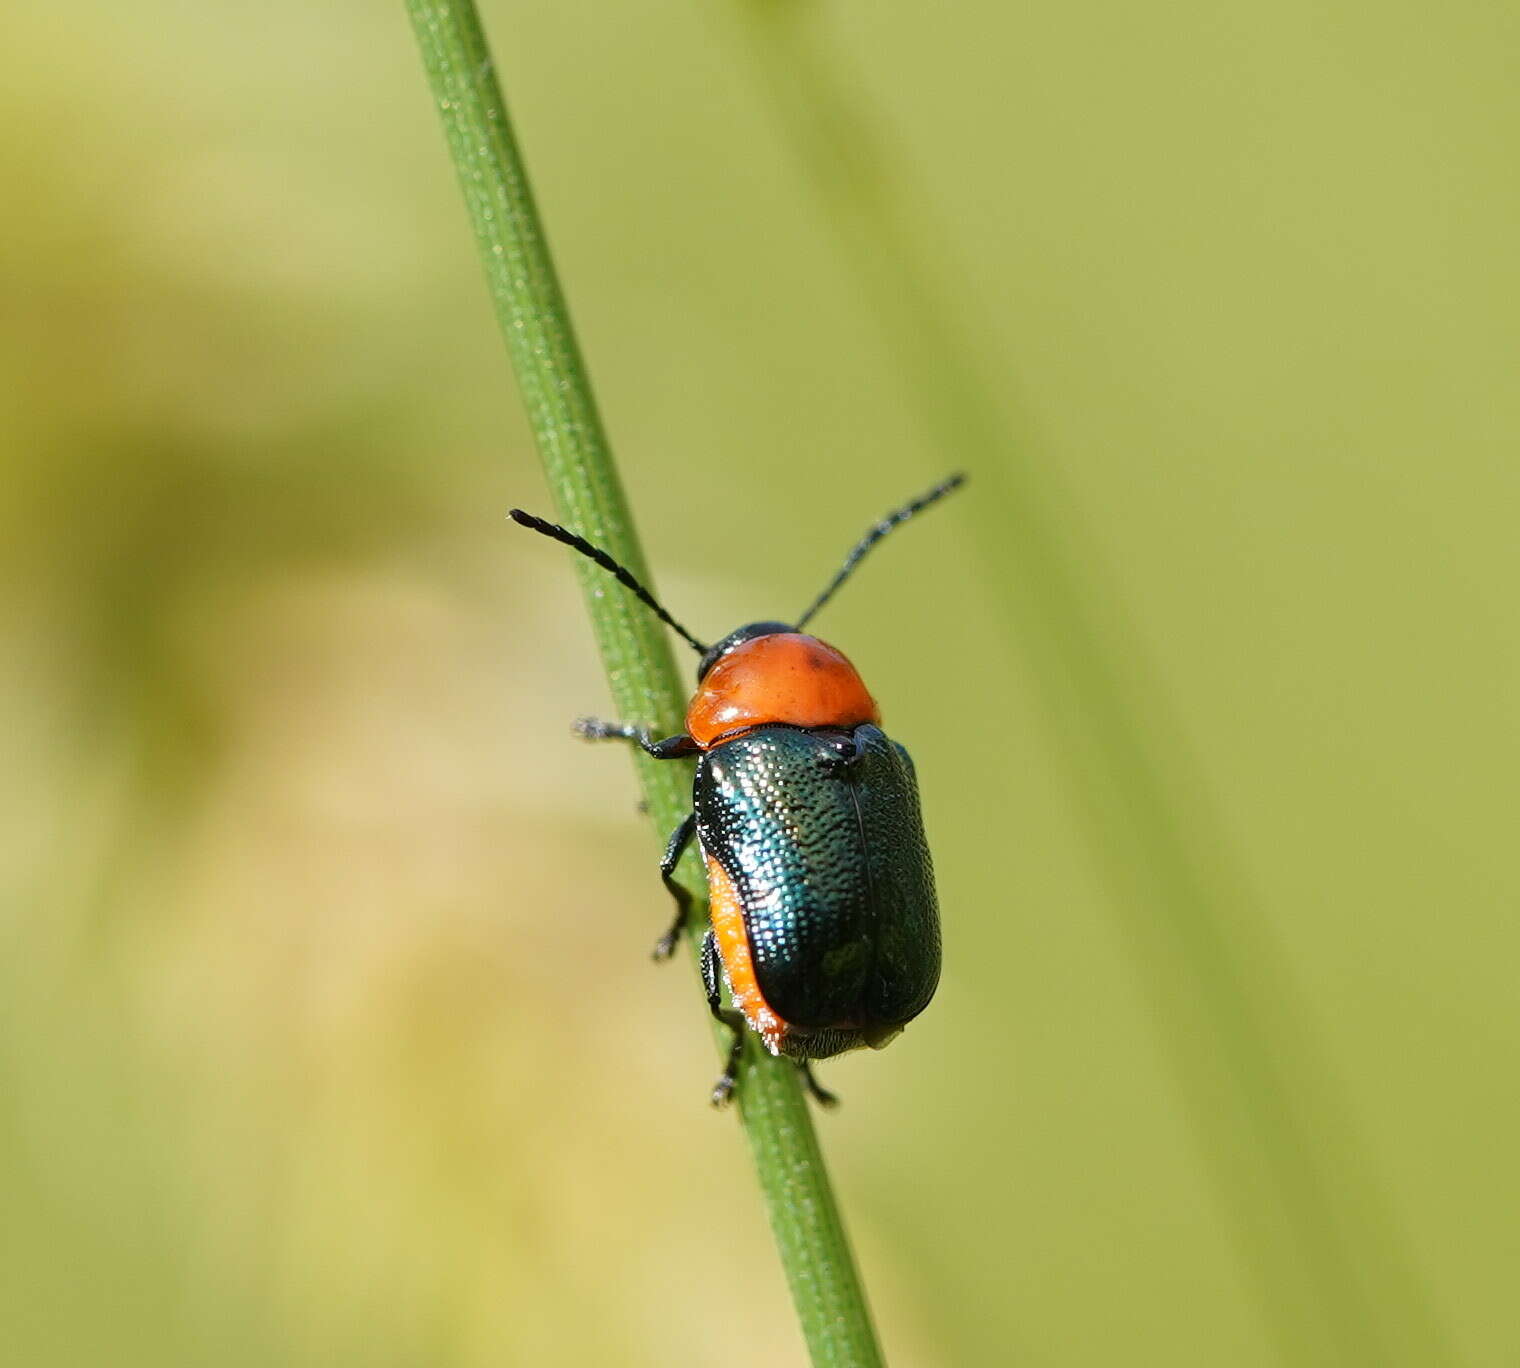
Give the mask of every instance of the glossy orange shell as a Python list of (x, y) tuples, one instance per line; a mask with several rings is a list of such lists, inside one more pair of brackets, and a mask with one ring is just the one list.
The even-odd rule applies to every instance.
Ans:
[(775, 633), (745, 641), (721, 657), (707, 673), (690, 704), (686, 719), (686, 732), (704, 749), (721, 739), (758, 726), (781, 723), (808, 728), (835, 727), (847, 729), (866, 722), (880, 723), (879, 710), (854, 667), (842, 653), (816, 638), (802, 633)]

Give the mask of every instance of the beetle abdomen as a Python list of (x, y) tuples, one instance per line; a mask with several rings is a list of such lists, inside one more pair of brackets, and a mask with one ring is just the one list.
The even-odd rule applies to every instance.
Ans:
[(743, 920), (754, 983), (765, 1005), (787, 1027), (784, 1051), (818, 1057), (863, 1043), (878, 1043), (925, 1008), (937, 984), (940, 960), (938, 919), (931, 866), (911, 762), (876, 726), (866, 723), (849, 732), (764, 727), (713, 748), (699, 761), (695, 790), (699, 834), (706, 857), (720, 866)]

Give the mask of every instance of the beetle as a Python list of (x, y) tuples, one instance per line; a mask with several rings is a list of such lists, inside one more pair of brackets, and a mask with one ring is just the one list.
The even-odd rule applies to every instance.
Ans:
[[(658, 741), (639, 725), (581, 718), (575, 728), (585, 739), (629, 741), (657, 760), (696, 756), (692, 810), (669, 837), (659, 874), (677, 905), (673, 923), (655, 947), (655, 959), (669, 958), (691, 917), (692, 897), (672, 876), (694, 835), (706, 867), (710, 919), (701, 945), (701, 971), (710, 1011), (734, 1033), (726, 1065), (711, 1094), (715, 1106), (728, 1101), (736, 1083), (746, 1028), (757, 1033), (769, 1053), (794, 1059), (811, 1094), (825, 1106), (837, 1100), (815, 1081), (809, 1063), (864, 1046), (881, 1049), (927, 1006), (937, 987), (941, 961), (940, 930), (931, 859), (922, 823), (914, 766), (905, 748), (881, 731), (879, 710), (856, 669), (839, 650), (803, 630), (882, 537), (965, 482), (959, 473), (879, 520), (852, 549), (833, 578), (796, 622), (760, 621), (741, 626), (709, 647), (690, 634), (623, 565), (575, 533), (516, 508), (509, 515), (516, 523), (568, 546), (610, 572), (701, 656), (684, 732)], [(733, 1008), (723, 1007), (720, 980), (727, 985)]]

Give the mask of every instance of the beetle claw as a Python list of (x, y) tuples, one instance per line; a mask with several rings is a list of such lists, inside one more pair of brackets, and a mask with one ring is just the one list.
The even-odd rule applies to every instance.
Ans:
[(799, 1069), (805, 1087), (814, 1100), (821, 1106), (827, 1109), (837, 1108), (840, 1100), (838, 1096), (820, 1085), (813, 1074), (809, 1063), (805, 1060), (799, 1062)]
[(714, 1107), (721, 1108), (727, 1104), (735, 1088), (741, 1062), (745, 1035), (745, 1030), (741, 1019), (737, 1013), (724, 1013), (721, 1018), (729, 1025), (733, 1032), (733, 1038), (723, 1074), (719, 1078), (713, 1088), (711, 1098)]
[(669, 959), (674, 953), (679, 937), (679, 931), (673, 930), (659, 938), (654, 946), (651, 957), (656, 962), (662, 962)]

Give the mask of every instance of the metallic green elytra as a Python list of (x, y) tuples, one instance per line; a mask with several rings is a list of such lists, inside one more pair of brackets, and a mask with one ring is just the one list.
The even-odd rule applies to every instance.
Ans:
[(630, 740), (658, 760), (697, 756), (692, 811), (672, 834), (659, 868), (678, 908), (673, 924), (655, 948), (658, 959), (670, 955), (690, 917), (691, 896), (672, 876), (693, 835), (697, 836), (708, 872), (709, 908), (700, 961), (710, 1009), (735, 1032), (728, 1063), (713, 1092), (714, 1102), (726, 1101), (735, 1084), (746, 1029), (756, 1032), (770, 1052), (796, 1060), (813, 1095), (826, 1104), (835, 1100), (816, 1084), (807, 1063), (863, 1046), (882, 1048), (930, 1003), (940, 976), (941, 942), (932, 864), (923, 829), (915, 771), (906, 749), (883, 734), (878, 707), (845, 655), (802, 630), (881, 537), (964, 482), (955, 476), (877, 522), (852, 550), (830, 583), (795, 624), (767, 620), (738, 628), (709, 649), (683, 628), (623, 566), (572, 532), (515, 509), (513, 519), (586, 555), (612, 574), (699, 653), (698, 688), (688, 707), (685, 732), (656, 742), (638, 725), (585, 719), (576, 725), (585, 738)]
[(694, 788), (696, 828), (704, 853), (724, 869), (741, 906), (755, 981), (765, 1003), (787, 1027), (774, 1041), (777, 1051), (798, 1058), (823, 1059), (862, 1045), (882, 1046), (928, 1005), (937, 985), (942, 954), (931, 859), (922, 824), (914, 769), (906, 750), (868, 722), (849, 731), (807, 730), (784, 726), (763, 727), (709, 749), (699, 760)]

